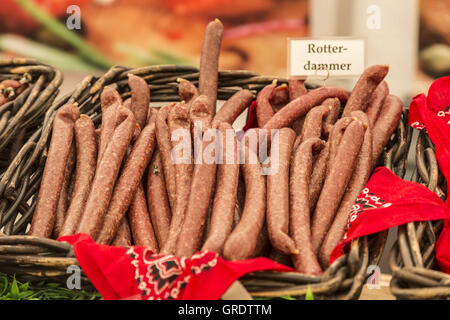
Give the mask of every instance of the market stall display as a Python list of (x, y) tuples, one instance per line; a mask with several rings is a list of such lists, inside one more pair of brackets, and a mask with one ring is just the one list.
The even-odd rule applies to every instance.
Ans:
[[(215, 20), (207, 27), (200, 68), (166, 65), (131, 69), (115, 65), (101, 77), (87, 76), (72, 93), (56, 101), (47, 113), (42, 125), (25, 144), (14, 167), (24, 186), (15, 202), (16, 206), (30, 202), (28, 209), (11, 222), (11, 236), (0, 237), (0, 270), (31, 278), (47, 278), (64, 280), (67, 266), (78, 264), (69, 244), (52, 240), (60, 236), (79, 232), (87, 234), (99, 243), (126, 246), (144, 244), (152, 247), (152, 251), (189, 257), (204, 247), (214, 250), (228, 260), (243, 260), (266, 255), (299, 271), (290, 273), (258, 272), (246, 276), (241, 280), (254, 297), (304, 296), (308, 290), (327, 298), (358, 298), (364, 282), (368, 265), (379, 262), (388, 231), (353, 240), (350, 249), (329, 265), (332, 250), (344, 237), (349, 206), (355, 201), (376, 165), (382, 163), (402, 178), (406, 169), (406, 157), (411, 136), (406, 114), (399, 99), (385, 91), (384, 99), (374, 94), (388, 71), (388, 66), (372, 66), (366, 70), (351, 93), (339, 87), (306, 88), (302, 82), (260, 76), (248, 71), (218, 71), (218, 57), (222, 32), (220, 21)], [(198, 134), (208, 149), (207, 128), (222, 131), (231, 130), (235, 142), (230, 149), (240, 145), (245, 155), (243, 163), (193, 163), (192, 137)], [(264, 157), (250, 143), (251, 135), (256, 135), (258, 143), (269, 144), (269, 156), (276, 139), (280, 141), (279, 171), (267, 176), (261, 173), (272, 159)], [(249, 126), (241, 136), (231, 126), (234, 120), (248, 105), (255, 96), (257, 100), (250, 106)], [(164, 197), (158, 200), (168, 212), (153, 212), (150, 220), (146, 201), (156, 200), (149, 194), (155, 184)], [(170, 154), (178, 149), (173, 134), (183, 128), (190, 141), (187, 153), (184, 148), (177, 158)], [(377, 108), (373, 128), (365, 111), (370, 107)], [(228, 100), (215, 117), (215, 99)], [(158, 109), (149, 106), (149, 102), (161, 101), (169, 103)], [(218, 241), (216, 233), (222, 223), (228, 226)], [(319, 185), (324, 187), (311, 199), (309, 193)], [(291, 126), (303, 117), (303, 124), (297, 124), (298, 136)], [(224, 154), (228, 156), (230, 145), (224, 144)], [(187, 156), (188, 161), (180, 163), (175, 161)], [(257, 158), (256, 164), (249, 161), (252, 156)], [(193, 122), (201, 122), (200, 130)]]

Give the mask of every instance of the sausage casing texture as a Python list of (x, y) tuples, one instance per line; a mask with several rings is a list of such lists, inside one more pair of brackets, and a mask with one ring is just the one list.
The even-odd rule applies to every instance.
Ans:
[(77, 158), (76, 163), (74, 189), (73, 189), (71, 201), (60, 233), (58, 234), (61, 236), (74, 234), (77, 228), (84, 210), (86, 202), (90, 192), (92, 182), (95, 174), (97, 151), (97, 146), (95, 138), (95, 129), (94, 124), (90, 118), (82, 114), (75, 124), (75, 135)]
[[(177, 241), (184, 222), (186, 208), (188, 203), (192, 178), (192, 171), (193, 167), (192, 160), (191, 125), (188, 105), (182, 102), (177, 104), (170, 110), (168, 118), (168, 123), (172, 146), (171, 159), (175, 165), (176, 194), (175, 201), (175, 206), (172, 210), (172, 217), (168, 236), (167, 240), (161, 249), (161, 253), (166, 254), (174, 254), (176, 249)], [(173, 133), (181, 128), (183, 136), (177, 138)]]
[(69, 199), (70, 190), (70, 185), (73, 174), (73, 170), (76, 159), (76, 156), (74, 143), (72, 143), (64, 174), (63, 183), (62, 182), (61, 190), (56, 210), (55, 221), (53, 231), (53, 237), (56, 239), (60, 233), (66, 216)]
[(189, 102), (199, 96), (200, 94), (196, 86), (191, 82), (185, 79), (179, 78), (178, 80), (177, 78), (178, 84), (178, 93), (181, 101), (184, 101)]
[(145, 80), (138, 76), (129, 73), (128, 78), (128, 82), (131, 92), (131, 109), (135, 116), (137, 124), (142, 128), (146, 125), (149, 106), (150, 100), (150, 91), (148, 86)]
[(378, 118), (373, 127), (373, 132), (372, 130), (373, 138), (372, 162), (372, 166), (374, 166), (381, 155), (391, 136), (397, 127), (401, 117), (402, 111), (402, 101), (396, 96), (392, 95), (388, 95), (383, 105), (382, 109)]
[(110, 107), (114, 105), (117, 109), (118, 106), (122, 104), (122, 99), (119, 93), (113, 88), (109, 86), (105, 86), (100, 96), (101, 108), (103, 114), (109, 107)]
[(261, 170), (262, 170), (260, 162), (253, 163), (250, 159), (252, 151), (244, 144), (245, 160), (241, 167), (245, 181), (246, 190), (245, 203), (241, 219), (236, 227), (229, 236), (226, 241), (224, 246), (223, 253), (224, 257), (229, 260), (244, 260), (250, 258), (253, 254), (257, 244), (258, 238), (264, 224), (266, 207), (266, 179)]
[(153, 158), (148, 169), (147, 186), (147, 196), (151, 219), (159, 247), (162, 247), (166, 241), (168, 234), (170, 225), (171, 215), (165, 183), (161, 157), (159, 149), (154, 150)]
[(354, 87), (352, 91), (344, 109), (342, 117), (350, 116), (351, 112), (359, 110), (366, 111), (370, 101), (370, 99), (377, 86), (381, 83), (386, 76), (389, 70), (389, 65), (374, 65), (367, 68), (360, 77)]
[(366, 113), (369, 120), (369, 123), (370, 127), (373, 127), (380, 113), (380, 112), (385, 100), (389, 93), (389, 89), (388, 85), (386, 81), (382, 81), (377, 87), (373, 93), (370, 100)]
[(108, 208), (111, 198), (116, 180), (122, 163), (133, 135), (136, 125), (136, 121), (132, 111), (126, 108), (119, 108), (119, 120), (122, 120), (116, 129), (95, 174), (90, 193), (77, 232), (86, 233), (96, 240), (98, 234), (102, 228), (102, 222)]
[[(289, 89), (289, 95), (290, 101), (292, 101), (301, 96), (307, 93), (308, 91), (304, 84), (304, 80), (294, 79), (290, 79), (288, 83)], [(303, 116), (293, 121), (295, 122), (292, 123), (292, 127), (298, 136), (301, 132), (304, 120)]]
[(301, 137), (301, 141), (305, 141), (311, 138), (320, 138), (322, 134), (323, 123), (325, 119), (330, 113), (332, 107), (328, 105), (321, 105), (311, 109), (307, 114), (302, 128)]
[(291, 125), (293, 121), (306, 114), (313, 107), (321, 104), (326, 99), (332, 97), (337, 97), (341, 102), (345, 102), (347, 100), (348, 96), (347, 92), (343, 89), (338, 87), (322, 87), (310, 91), (302, 96), (292, 101), (275, 114), (264, 126), (265, 129), (276, 129), (286, 127)]
[(210, 99), (211, 113), (214, 117), (216, 110), (216, 106), (218, 86), (218, 76), (219, 58), (223, 33), (224, 29), (223, 25), (218, 18), (208, 24), (206, 28), (202, 44), (199, 75), (199, 93), (206, 95)]
[(135, 245), (148, 247), (150, 249), (155, 253), (159, 252), (158, 251), (158, 245), (154, 231), (154, 230), (148, 209), (147, 204), (145, 193), (142, 183), (140, 183), (134, 195), (130, 208), (128, 212), (128, 218), (134, 242)]
[(372, 155), (372, 132), (370, 127), (368, 118), (364, 112), (360, 111), (351, 112), (351, 115), (357, 118), (367, 127), (364, 136), (364, 140), (359, 154), (357, 159), (353, 173), (333, 222), (321, 246), (319, 254), (319, 260), (322, 266), (326, 269), (329, 265), (329, 259), (333, 250), (343, 239), (345, 232), (350, 211), (357, 198), (369, 179), (371, 171)]
[(313, 164), (313, 167), (309, 187), (309, 202), (311, 211), (315, 206), (320, 195), (326, 175), (328, 164), (329, 162), (330, 144), (328, 141), (320, 152)]
[(129, 223), (126, 217), (125, 217), (121, 220), (119, 228), (113, 240), (111, 245), (115, 246), (119, 246), (128, 247), (132, 245), (132, 237)]
[(171, 156), (171, 148), (172, 150), (169, 128), (167, 122), (169, 111), (174, 107), (176, 103), (172, 103), (164, 106), (158, 112), (156, 116), (156, 136), (158, 147), (160, 151), (164, 172), (165, 183), (170, 206), (172, 212), (175, 208), (176, 186), (176, 180), (175, 182), (176, 174), (175, 165), (172, 161)]
[(74, 105), (69, 104), (62, 107), (57, 111), (53, 124), (52, 136), (45, 166), (41, 182), (38, 198), (29, 233), (31, 235), (49, 238), (51, 236), (55, 220), (55, 212), (59, 198), (63, 182), (65, 169), (69, 155), (73, 139), (74, 124), (79, 116), (79, 109)]
[(290, 233), (294, 240), (297, 250), (297, 254), (292, 255), (292, 259), (295, 269), (300, 272), (307, 274), (318, 275), (322, 272), (316, 256), (313, 249), (311, 235), (310, 216), (309, 193), (309, 186), (312, 167), (312, 163), (313, 153), (319, 151), (324, 148), (325, 143), (318, 138), (311, 138), (301, 143), (294, 155), (290, 172)]
[(290, 161), (296, 134), (291, 128), (283, 128), (278, 131), (278, 148), (277, 152), (273, 152), (276, 148), (276, 144), (272, 143), (271, 148), (271, 157), (272, 167), (274, 161), (278, 161), (277, 170), (267, 176), (267, 216), (266, 218), (269, 237), (273, 247), (284, 254), (289, 254), (298, 253), (294, 241), (289, 236), (289, 177)]
[(112, 197), (106, 214), (104, 218), (102, 229), (96, 241), (101, 244), (108, 244), (112, 241), (121, 221), (129, 207), (137, 188), (147, 167), (153, 153), (155, 145), (155, 122), (151, 120), (144, 128), (133, 146), (130, 154), (126, 159), (124, 166), (114, 189)]
[(191, 123), (193, 127), (197, 127), (201, 126), (203, 132), (208, 128), (210, 128), (212, 120), (211, 108), (209, 100), (205, 95), (200, 95), (193, 100), (192, 99), (191, 105), (189, 109)]
[(258, 127), (261, 128), (273, 117), (275, 113), (270, 102), (273, 95), (276, 87), (276, 82), (266, 86), (258, 93), (256, 101), (257, 101), (256, 115), (257, 117)]
[(286, 105), (290, 101), (289, 94), (289, 89), (287, 85), (283, 84), (275, 88), (272, 96), (270, 100), (270, 103), (275, 114), (277, 112)]
[[(192, 181), (190, 188), (190, 192), (183, 225), (177, 240), (176, 253), (178, 257), (184, 256), (189, 257), (200, 249), (205, 225), (213, 189), (216, 179), (216, 172), (217, 162), (215, 159), (218, 156), (214, 148), (214, 154), (206, 154), (206, 152), (212, 145), (216, 144), (216, 140), (219, 137), (213, 134), (208, 137), (206, 132), (203, 136), (202, 151), (202, 162), (195, 164), (193, 172)], [(204, 159), (204, 155), (214, 158), (208, 160)]]
[[(211, 220), (208, 235), (201, 250), (209, 250), (221, 254), (223, 249), (224, 244), (233, 227), (234, 216), (236, 209), (237, 196), (239, 180), (239, 163), (237, 157), (237, 140), (233, 130), (229, 123), (220, 123), (219, 129), (225, 142), (223, 145), (223, 156), (222, 163), (218, 164), (217, 171), (217, 180), (216, 189), (211, 216)], [(227, 143), (226, 134), (231, 135), (231, 143)]]
[(255, 97), (253, 93), (248, 90), (244, 89), (237, 92), (224, 103), (215, 116), (214, 119), (215, 120), (228, 123), (233, 124), (237, 117), (247, 108), (248, 108), (251, 102)]
[(100, 130), (100, 134), (98, 146), (97, 169), (109, 144), (111, 140), (115, 130), (118, 124), (118, 107), (114, 104), (113, 104), (102, 112), (102, 120)]
[(364, 127), (362, 123), (358, 121), (352, 121), (345, 131), (333, 160), (329, 160), (329, 171), (325, 179), (324, 185), (316, 205), (312, 220), (311, 232), (312, 238), (312, 243), (315, 254), (317, 255), (324, 238), (332, 222), (352, 174), (354, 165), (362, 144), (364, 136)]

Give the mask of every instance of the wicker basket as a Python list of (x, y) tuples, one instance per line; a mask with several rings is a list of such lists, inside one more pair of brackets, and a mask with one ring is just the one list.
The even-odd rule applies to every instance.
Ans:
[[(34, 143), (40, 134), (39, 127), (42, 123), (46, 111), (50, 108), (59, 92), (59, 87), (62, 82), (62, 75), (60, 71), (52, 67), (30, 59), (14, 58), (10, 59), (0, 59), (0, 81), (11, 79), (17, 80), (23, 83), (28, 83), (28, 87), (14, 99), (0, 106), (0, 212), (1, 216), (0, 223), (1, 227), (6, 225), (5, 233), (10, 233), (12, 225), (9, 221), (13, 220), (18, 211), (24, 213), (29, 207), (25, 201), (16, 205), (20, 191), (27, 191), (28, 184), (20, 173), (22, 168), (28, 165), (22, 160), (30, 151)], [(22, 147), (27, 140), (26, 147)]]
[[(390, 286), (391, 292), (399, 299), (450, 299), (450, 275), (437, 271), (437, 265), (435, 257), (435, 245), (443, 226), (443, 220), (411, 223), (398, 227), (398, 238), (390, 253), (389, 262), (393, 274)], [(444, 201), (445, 199), (447, 185), (439, 170), (434, 151), (434, 146), (426, 133), (420, 132), (417, 140), (416, 151), (416, 165), (411, 180), (424, 184), (431, 190), (437, 193)]]
[[(46, 155), (53, 118), (57, 109), (68, 102), (77, 102), (82, 113), (89, 114), (97, 125), (101, 120), (99, 96), (104, 86), (109, 85), (115, 87), (125, 99), (130, 96), (127, 74), (132, 73), (143, 77), (147, 82), (151, 90), (151, 101), (179, 101), (177, 90), (178, 86), (177, 78), (188, 79), (194, 83), (198, 83), (198, 70), (192, 67), (167, 65), (130, 69), (118, 66), (112, 68), (100, 78), (89, 76), (84, 79), (72, 93), (56, 101), (46, 114), (43, 124), (37, 131), (36, 135), (25, 144), (21, 151), (21, 158), (12, 165), (18, 173), (22, 186), (15, 191), (20, 195), (16, 198), (14, 214), (20, 213), (21, 217), (14, 222), (11, 229), (11, 236), (0, 237), (0, 272), (15, 273), (17, 277), (29, 280), (47, 280), (65, 282), (67, 278), (66, 270), (68, 266), (77, 264), (71, 245), (52, 240), (26, 236), (24, 234), (33, 214)], [(326, 271), (322, 277), (316, 277), (295, 273), (258, 272), (247, 275), (240, 280), (252, 296), (272, 298), (287, 295), (303, 298), (309, 288), (317, 297), (353, 299), (359, 297), (366, 275), (367, 266), (377, 264), (381, 257), (388, 232), (381, 233), (353, 241), (350, 252), (336, 260)], [(218, 99), (227, 99), (240, 88), (246, 88), (256, 93), (266, 85), (272, 83), (273, 77), (263, 77), (249, 71), (221, 71), (219, 75)], [(402, 177), (405, 173), (407, 152), (411, 137), (405, 112), (397, 130), (388, 145), (385, 154), (380, 160)], [(277, 79), (279, 84), (287, 83), (287, 79)]]

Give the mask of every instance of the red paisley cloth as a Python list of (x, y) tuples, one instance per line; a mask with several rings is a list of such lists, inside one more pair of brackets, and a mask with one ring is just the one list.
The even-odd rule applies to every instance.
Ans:
[[(426, 130), (435, 147), (436, 157), (441, 171), (446, 178), (447, 184), (450, 180), (450, 77), (443, 77), (435, 81), (430, 87), (427, 96), (423, 94), (417, 95), (410, 104), (410, 125), (415, 128), (421, 130)], [(436, 244), (436, 257), (442, 271), (450, 274), (450, 213), (447, 218), (444, 223), (444, 228)], [(450, 210), (450, 198), (447, 193), (447, 200), (446, 202), (448, 210)]]
[(349, 216), (348, 225), (348, 229), (343, 241), (333, 250), (329, 261), (332, 262), (340, 256), (343, 252), (347, 251), (350, 241), (359, 237), (369, 235), (411, 222), (418, 221), (439, 220), (444, 219), (449, 217), (449, 213), (446, 207), (440, 198), (434, 193), (420, 184), (403, 180), (388, 169), (384, 167), (379, 167), (375, 171), (353, 206)]
[(125, 299), (166, 300), (204, 300), (219, 299), (232, 283), (247, 273), (264, 270), (283, 271), (293, 271), (292, 269), (265, 258), (257, 258), (244, 261), (229, 262), (223, 259), (214, 252), (204, 251), (197, 253), (190, 258), (178, 258), (172, 255), (159, 255), (142, 246), (123, 247), (102, 245), (96, 244), (87, 234), (79, 234), (61, 237), (57, 240), (68, 242), (74, 246), (74, 253), (81, 267), (104, 299), (111, 300)]

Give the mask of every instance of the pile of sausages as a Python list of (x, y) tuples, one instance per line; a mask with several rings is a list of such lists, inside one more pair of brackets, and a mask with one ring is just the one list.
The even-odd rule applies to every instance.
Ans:
[[(301, 273), (319, 275), (327, 268), (331, 251), (344, 237), (349, 213), (354, 202), (366, 183), (379, 157), (397, 126), (402, 110), (401, 100), (390, 94), (384, 79), (388, 71), (388, 66), (371, 66), (364, 72), (350, 95), (340, 87), (323, 87), (308, 91), (301, 80), (291, 80), (288, 85), (269, 84), (256, 96), (258, 128), (253, 129), (261, 143), (265, 136), (269, 152), (265, 158), (248, 143), (249, 131), (238, 137), (232, 126), (236, 118), (245, 111), (256, 97), (248, 90), (238, 91), (216, 112), (218, 61), (223, 25), (216, 19), (206, 29), (200, 67), (199, 88), (187, 80), (179, 79), (179, 94), (181, 102), (170, 103), (158, 109), (150, 107), (150, 92), (145, 80), (135, 75), (129, 74), (130, 99), (124, 101), (112, 87), (105, 87), (101, 95), (102, 125), (96, 129), (90, 117), (80, 114), (76, 104), (65, 105), (58, 110), (53, 125), (53, 131), (38, 198), (29, 234), (48, 238), (87, 232), (97, 243), (127, 246), (134, 244), (146, 246), (158, 253), (189, 257), (199, 250), (212, 250), (231, 260), (241, 260), (265, 255), (277, 261), (294, 266)], [(215, 161), (193, 161), (210, 150), (219, 137), (231, 139), (232, 143), (219, 143), (221, 152), (214, 151)], [(277, 171), (264, 175), (264, 167), (271, 161), (278, 161)], [(179, 148), (180, 138), (191, 141), (188, 148)], [(221, 133), (212, 138), (208, 136), (209, 128)], [(196, 149), (194, 137), (200, 137), (201, 147)], [(244, 161), (238, 161), (239, 154), (244, 154)]]

